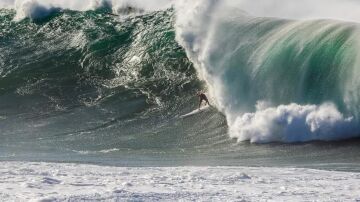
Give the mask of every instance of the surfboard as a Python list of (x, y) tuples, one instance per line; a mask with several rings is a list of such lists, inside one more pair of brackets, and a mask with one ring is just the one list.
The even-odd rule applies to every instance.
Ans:
[(194, 110), (191, 112), (180, 116), (180, 118), (184, 118), (189, 117), (202, 112), (207, 110), (211, 107), (209, 105), (205, 105), (207, 106), (204, 106), (199, 109)]

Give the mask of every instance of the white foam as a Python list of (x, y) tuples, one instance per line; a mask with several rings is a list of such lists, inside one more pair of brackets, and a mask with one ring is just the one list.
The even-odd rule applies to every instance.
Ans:
[(253, 113), (246, 113), (242, 115), (235, 116), (233, 120), (229, 120), (230, 132), (231, 136), (238, 139), (239, 141), (250, 140), (251, 142), (262, 143), (277, 141), (280, 142), (301, 142), (315, 140), (336, 140), (354, 137), (359, 133), (359, 129), (352, 117), (345, 118), (336, 108), (334, 104), (326, 103), (320, 106), (312, 105), (306, 105), (302, 106), (297, 104), (283, 105), (263, 109), (259, 109)]
[(1, 162), (0, 171), (0, 195), (2, 201), (82, 201), (87, 200), (126, 201), (130, 200), (143, 201), (241, 201), (352, 201), (360, 200), (360, 173), (325, 171), (295, 168), (261, 168), (239, 167), (114, 167), (76, 164), (17, 162)]

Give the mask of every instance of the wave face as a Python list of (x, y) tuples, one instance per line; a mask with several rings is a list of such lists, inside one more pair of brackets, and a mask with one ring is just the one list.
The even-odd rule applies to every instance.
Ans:
[(358, 52), (359, 44), (358, 37), (360, 28), (358, 24), (332, 20), (289, 20), (274, 18), (254, 17), (235, 7), (231, 7), (218, 1), (201, 2), (197, 5), (192, 5), (198, 9), (189, 9), (187, 4), (182, 5), (183, 10), (193, 10), (186, 17), (180, 16), (184, 11), (178, 11), (177, 32), (177, 38), (195, 65), (202, 78), (207, 81), (210, 91), (217, 103), (219, 108), (226, 116), (229, 127), (230, 135), (240, 141), (249, 140), (253, 142), (298, 142), (316, 140), (337, 140), (359, 136), (359, 69)]
[[(226, 123), (223, 116), (213, 110), (185, 120), (180, 120), (177, 116), (187, 113), (196, 107), (197, 99), (194, 95), (196, 91), (203, 88), (202, 82), (197, 78), (195, 69), (181, 46), (175, 41), (174, 18), (173, 10), (153, 12), (121, 18), (107, 14), (107, 10), (100, 9), (95, 11), (60, 11), (49, 15), (34, 22), (29, 18), (18, 22), (12, 20), (16, 13), (12, 10), (1, 10), (0, 21), (1, 30), (0, 37), (0, 107), (2, 147), (12, 151), (16, 150), (22, 152), (30, 150), (55, 151), (94, 155), (95, 153), (104, 154), (131, 150), (160, 152), (171, 150), (179, 151), (185, 148), (211, 148), (215, 144), (227, 144)], [(204, 124), (209, 127), (204, 129)]]
[[(72, 6), (50, 6), (37, 1), (23, 1), (18, 11), (6, 9), (0, 10), (0, 104), (1, 142), (0, 152), (7, 152), (8, 156), (29, 151), (38, 150), (47, 154), (51, 153), (110, 156), (115, 153), (124, 156), (138, 152), (142, 155), (154, 153), (161, 156), (165, 152), (180, 156), (189, 150), (217, 157), (234, 156), (241, 148), (236, 141), (249, 141), (255, 143), (284, 142), (288, 143), (321, 140), (331, 141), (359, 137), (360, 129), (358, 46), (359, 24), (333, 20), (294, 20), (266, 17), (254, 17), (238, 7), (225, 4), (215, 0), (190, 2), (178, 2), (166, 10), (152, 11), (156, 8), (131, 6), (120, 7), (123, 13), (118, 16), (111, 14), (115, 7), (107, 1), (99, 1), (93, 6), (72, 10)], [(198, 101), (194, 95), (197, 90), (208, 90), (211, 100), (221, 112), (213, 109), (185, 119), (178, 118), (197, 107)], [(268, 153), (268, 149), (246, 148), (242, 154), (264, 155)], [(243, 157), (256, 161), (251, 155)]]

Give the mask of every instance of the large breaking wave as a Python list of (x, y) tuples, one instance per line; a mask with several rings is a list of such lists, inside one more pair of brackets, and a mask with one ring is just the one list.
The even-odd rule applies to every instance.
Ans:
[[(229, 144), (225, 134), (240, 141), (248, 140), (255, 143), (280, 142), (300, 142), (316, 140), (336, 140), (358, 137), (360, 133), (359, 120), (359, 92), (358, 71), (359, 28), (356, 15), (346, 15), (343, 21), (324, 19), (298, 19), (303, 17), (299, 11), (295, 16), (285, 10), (266, 12), (266, 7), (271, 4), (264, 3), (264, 10), (255, 9), (254, 4), (246, 0), (237, 2), (212, 0), (191, 2), (153, 1), (146, 3), (139, 1), (89, 1), (87, 5), (68, 1), (53, 1), (19, 0), (6, 2), (0, 6), (14, 9), (4, 9), (0, 11), (0, 97), (0, 120), (3, 124), (2, 134), (6, 143), (25, 138), (24, 145), (28, 141), (41, 142), (52, 147), (65, 147), (70, 150), (90, 150), (109, 151), (127, 148), (193, 148)], [(224, 118), (214, 110), (188, 120), (179, 120), (178, 116), (191, 110), (198, 104), (194, 94), (198, 89), (206, 89), (219, 110), (226, 116), (226, 128)], [(343, 4), (342, 11), (355, 6), (350, 2)], [(340, 14), (328, 12), (325, 17), (336, 16)]]
[(359, 24), (333, 20), (290, 20), (268, 17), (254, 17), (240, 9), (243, 2), (237, 7), (229, 1), (198, 1), (199, 4), (192, 5), (197, 9), (188, 9), (187, 3), (182, 7), (185, 11), (179, 10), (178, 15), (190, 10), (187, 14), (187, 18), (179, 17), (177, 39), (186, 50), (202, 78), (206, 80), (210, 91), (217, 103), (219, 108), (226, 116), (231, 136), (241, 141), (246, 140), (253, 142), (270, 142), (274, 141), (293, 142), (316, 140), (336, 140), (359, 136), (359, 78), (358, 48)]

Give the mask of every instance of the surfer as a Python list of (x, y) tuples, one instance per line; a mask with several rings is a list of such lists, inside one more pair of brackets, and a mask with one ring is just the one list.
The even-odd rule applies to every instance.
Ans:
[(198, 96), (200, 100), (199, 101), (199, 109), (200, 109), (202, 102), (203, 101), (204, 101), (210, 106), (211, 106), (206, 95), (205, 94), (201, 92), (197, 92), (197, 96)]

